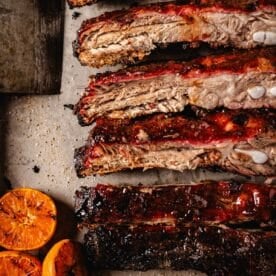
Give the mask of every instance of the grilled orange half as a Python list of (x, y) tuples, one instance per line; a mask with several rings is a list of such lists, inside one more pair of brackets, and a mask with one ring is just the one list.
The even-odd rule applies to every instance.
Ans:
[(70, 239), (66, 239), (58, 242), (52, 247), (46, 256), (43, 262), (42, 271), (42, 276), (60, 276), (69, 275), (80, 276), (84, 276), (88, 275), (85, 265), (84, 258), (82, 251), (81, 244), (77, 242), (69, 240)]
[(55, 232), (56, 226), (57, 213), (55, 203), (50, 197), (43, 193), (34, 189), (28, 188), (18, 188), (6, 193), (0, 200), (0, 246), (10, 250), (34, 250), (43, 247), (51, 238)]
[(20, 276), (24, 275), (33, 276), (41, 276), (42, 270), (41, 264), (39, 260), (38, 259), (34, 257), (20, 252), (10, 251), (2, 251), (4, 252), (0, 252), (0, 275), (3, 276)]

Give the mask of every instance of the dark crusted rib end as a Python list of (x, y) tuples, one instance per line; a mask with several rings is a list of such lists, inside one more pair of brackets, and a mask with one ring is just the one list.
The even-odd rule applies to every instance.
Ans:
[(87, 126), (91, 124), (91, 120), (88, 120), (90, 119), (86, 117), (88, 116), (83, 115), (81, 111), (82, 107), (82, 104), (79, 100), (79, 102), (75, 104), (73, 110), (73, 114), (76, 115), (78, 122), (80, 126)]
[(85, 152), (86, 148), (84, 145), (83, 147), (76, 149), (75, 148), (74, 159), (75, 167), (77, 175), (80, 178), (86, 177), (85, 168), (83, 164), (83, 159), (85, 155)]
[(75, 192), (74, 200), (75, 199), (74, 205), (75, 215), (79, 221), (89, 218), (88, 217), (89, 208), (86, 209), (86, 203), (88, 202), (91, 195), (91, 189), (87, 187), (83, 186), (81, 186), (80, 189)]
[(178, 228), (159, 226), (136, 227), (118, 226), (114, 227), (102, 226), (98, 227), (93, 230), (88, 232), (85, 237), (85, 245), (88, 255), (90, 263), (92, 267), (108, 269), (120, 269), (145, 270), (163, 268), (178, 270), (191, 269), (196, 269), (212, 275), (271, 275), (275, 274), (275, 255), (276, 251), (275, 240), (276, 238), (274, 232), (254, 232), (217, 227), (195, 226)]
[(79, 50), (79, 45), (78, 40), (74, 40), (72, 43), (73, 52), (73, 56), (78, 58), (79, 54), (78, 48)]
[(80, 126), (85, 127), (83, 126), (88, 126), (92, 123), (91, 122), (87, 120), (87, 118), (78, 113), (77, 115), (77, 119)]

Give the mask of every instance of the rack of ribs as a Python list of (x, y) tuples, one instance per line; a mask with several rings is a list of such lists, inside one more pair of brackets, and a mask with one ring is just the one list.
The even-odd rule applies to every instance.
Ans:
[(232, 53), (201, 58), (188, 62), (179, 62), (173, 61), (140, 66), (136, 66), (114, 72), (103, 73), (91, 77), (91, 81), (84, 94), (74, 108), (81, 125), (91, 124), (97, 117), (104, 116), (112, 118), (129, 118), (159, 112), (181, 112), (186, 105), (190, 104), (209, 109), (223, 106), (231, 109), (246, 108), (258, 108), (265, 107), (276, 108), (276, 48), (265, 48), (248, 51), (236, 51)]
[(131, 9), (108, 12), (98, 17), (84, 21), (78, 32), (77, 38), (74, 43), (75, 53), (82, 64), (97, 67), (122, 63), (132, 63), (143, 58), (148, 55), (158, 46), (181, 42), (190, 43), (195, 47), (200, 43), (204, 42), (214, 47), (221, 46), (231, 46), (238, 48), (250, 49), (259, 46), (276, 45), (276, 7), (272, 0), (260, 1), (255, 5), (251, 5), (247, 8), (237, 6), (229, 7), (224, 0), (215, 5), (212, 0), (205, 5), (186, 4), (188, 5), (166, 3), (132, 7)]
[(154, 225), (158, 224), (175, 226), (179, 224), (200, 223), (211, 225), (222, 224), (236, 225), (250, 222), (263, 227), (275, 227), (276, 201), (276, 187), (250, 183), (239, 183), (232, 181), (206, 181), (198, 184), (186, 185), (157, 185), (151, 186), (107, 185), (99, 184), (94, 187), (81, 187), (75, 194), (75, 213), (79, 223), (80, 227), (95, 224), (103, 224)]
[(78, 176), (83, 177), (93, 174), (103, 174), (128, 169), (141, 168), (145, 169), (154, 168), (164, 168), (181, 171), (188, 169), (218, 167), (222, 169), (247, 175), (275, 175), (276, 161), (275, 147), (276, 139), (276, 121), (275, 110), (254, 109), (244, 110), (214, 110), (208, 111), (195, 109), (187, 108), (181, 113), (156, 114), (134, 119), (120, 119), (100, 118), (96, 120), (96, 125), (92, 130), (85, 146), (75, 151), (75, 165)]
[(188, 227), (184, 226), (145, 225), (139, 226), (125, 226), (121, 225), (115, 226), (102, 225), (88, 231), (85, 237), (85, 246), (91, 266), (96, 268), (126, 270), (126, 269), (137, 270), (144, 270), (162, 268), (179, 270), (186, 269), (196, 269), (208, 273), (208, 275), (274, 275), (276, 272), (275, 267), (276, 245), (276, 234), (272, 231), (256, 231), (233, 229), (224, 227), (194, 225)]
[[(211, 275), (273, 275), (275, 272), (276, 235), (274, 230), (275, 224), (276, 191), (273, 185), (246, 183), (239, 183), (233, 181), (206, 181), (198, 184), (160, 185), (149, 186), (107, 185), (99, 184), (94, 187), (81, 187), (75, 194), (75, 213), (79, 223), (79, 227), (86, 229), (84, 244), (90, 264), (93, 268), (126, 270), (173, 269), (177, 270), (196, 269)], [(261, 230), (260, 226), (266, 227)]]

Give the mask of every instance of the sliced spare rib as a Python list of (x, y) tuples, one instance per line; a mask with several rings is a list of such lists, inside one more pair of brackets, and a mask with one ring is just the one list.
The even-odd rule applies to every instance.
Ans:
[(276, 5), (272, 5), (272, 0), (267, 1), (262, 1), (251, 10), (240, 8), (230, 8), (223, 4), (201, 5), (156, 4), (145, 6), (133, 7), (127, 10), (115, 11), (106, 13), (98, 17), (85, 21), (78, 32), (78, 36), (75, 42), (75, 52), (82, 64), (97, 67), (105, 65), (111, 65), (119, 63), (129, 63), (141, 60), (159, 45), (181, 42), (193, 43), (195, 45), (201, 42), (205, 42), (215, 47), (220, 46), (231, 46), (248, 49), (261, 45), (276, 45)]
[(189, 227), (179, 227), (159, 225), (144, 225), (142, 226), (100, 226), (87, 232), (85, 239), (85, 246), (91, 266), (98, 268), (125, 270), (129, 269), (134, 270), (146, 270), (150, 269), (163, 268), (179, 270), (186, 269), (196, 269), (208, 273), (208, 275), (275, 275), (276, 237), (275, 232), (270, 232), (238, 230), (211, 226), (201, 226), (193, 225)]
[(99, 184), (95, 187), (83, 187), (75, 193), (75, 213), (81, 226), (92, 224), (146, 224), (153, 225), (157, 224), (176, 225), (183, 223), (198, 222), (211, 225), (221, 223), (238, 224), (248, 222), (254, 222), (262, 226), (275, 226), (276, 202), (276, 188), (265, 185), (249, 183), (245, 183), (241, 184), (233, 181), (207, 181), (199, 184), (189, 185), (146, 186), (106, 185)]
[[(189, 0), (183, 0), (182, 3), (185, 3), (201, 5), (215, 5), (213, 4), (219, 5), (223, 5), (229, 7), (237, 7), (250, 9), (254, 8), (254, 6), (259, 4), (265, 1), (261, 0)], [(71, 8), (76, 7), (80, 7), (85, 5), (89, 5), (98, 2), (98, 0), (67, 0)], [(269, 2), (273, 3), (272, 0)]]
[(186, 112), (170, 114), (157, 114), (135, 119), (121, 119), (99, 118), (96, 123), (85, 146), (77, 150), (75, 154), (76, 169), (79, 176), (82, 177), (93, 174), (103, 174), (128, 169), (141, 168), (145, 169), (154, 168), (165, 168), (182, 171), (186, 169), (195, 169), (201, 167), (209, 167), (216, 166), (226, 170), (248, 175), (276, 175), (276, 117), (275, 110), (254, 109), (246, 110), (214, 110), (207, 112), (201, 110), (193, 112), (186, 108)]
[(208, 109), (223, 106), (231, 109), (246, 108), (256, 108), (267, 107), (276, 108), (276, 48), (266, 48), (261, 50), (241, 51), (222, 55), (200, 58), (190, 62), (171, 62), (132, 67), (118, 71), (114, 73), (110, 72), (93, 76), (85, 93), (75, 107), (75, 112), (79, 119), (80, 124), (87, 125), (93, 122), (97, 117), (104, 116), (112, 118), (127, 118), (159, 112), (181, 112), (186, 104), (193, 104)]

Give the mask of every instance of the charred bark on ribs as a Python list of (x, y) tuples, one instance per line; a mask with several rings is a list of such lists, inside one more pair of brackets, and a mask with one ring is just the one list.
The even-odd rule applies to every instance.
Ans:
[(195, 112), (190, 111), (185, 113), (165, 114), (160, 114), (134, 119), (118, 119), (100, 118), (96, 121), (96, 125), (92, 130), (86, 145), (76, 151), (75, 156), (76, 169), (79, 176), (83, 177), (93, 174), (103, 174), (128, 169), (141, 168), (145, 169), (154, 168), (165, 168), (182, 171), (188, 169), (217, 166), (226, 170), (247, 175), (275, 175), (276, 161), (275, 149), (276, 137), (276, 119), (275, 110), (252, 109), (247, 111), (237, 110), (224, 110), (201, 111)]
[[(232, 109), (245, 108), (258, 108), (265, 107), (276, 108), (276, 99), (270, 92), (276, 85), (276, 48), (267, 48), (261, 50), (241, 51), (215, 56), (209, 56), (188, 62), (177, 62), (173, 61), (142, 66), (137, 66), (115, 72), (104, 73), (91, 77), (91, 81), (84, 94), (75, 107), (75, 112), (79, 119), (80, 124), (87, 125), (93, 122), (97, 117), (104, 116), (112, 118), (129, 118), (159, 112), (181, 112), (187, 104), (192, 104), (204, 108), (211, 109), (222, 106)], [(263, 88), (263, 95), (255, 94)]]
[(235, 7), (227, 5), (226, 1), (216, 4), (212, 1), (206, 5), (199, 5), (189, 4), (185, 5), (171, 4), (158, 4), (134, 7), (127, 10), (115, 11), (106, 13), (98, 17), (85, 21), (79, 30), (77, 38), (74, 44), (76, 54), (83, 65), (89, 65), (95, 67), (120, 63), (132, 63), (147, 56), (160, 44), (164, 45), (172, 43), (183, 42), (187, 42), (196, 45), (200, 42), (205, 42), (215, 47), (220, 46), (230, 46), (247, 49), (265, 45), (275, 45), (275, 35), (276, 9), (270, 0), (268, 1), (259, 1), (258, 5), (251, 10), (239, 6)]
[(191, 268), (206, 272), (210, 275), (275, 275), (276, 237), (274, 232), (250, 231), (238, 230), (209, 226), (202, 226), (194, 225), (190, 227), (179, 227), (155, 225), (141, 226), (100, 226), (88, 232), (85, 237), (85, 245), (91, 265), (96, 268), (113, 269), (126, 270), (124, 269), (139, 270), (146, 270), (150, 269), (163, 268), (179, 270)]
[[(275, 175), (276, 161), (275, 149), (276, 141), (276, 121), (275, 110), (264, 109), (244, 111), (236, 109), (275, 108), (275, 48), (212, 57), (202, 58), (192, 62), (172, 62), (135, 67), (117, 72), (98, 75), (92, 78), (86, 92), (75, 108), (81, 124), (87, 125), (96, 120), (96, 124), (85, 146), (76, 151), (76, 168), (79, 176), (108, 173), (131, 168), (166, 168), (178, 170), (217, 166), (226, 170), (249, 175)], [(89, 227), (85, 237), (85, 245), (90, 263), (94, 268), (143, 270), (165, 268), (180, 270), (193, 268), (214, 275), (275, 275), (276, 245), (275, 224), (275, 188), (270, 186), (221, 181), (189, 185), (155, 186), (156, 187), (98, 185), (93, 188), (82, 187), (76, 194), (75, 212), (81, 226)], [(196, 0), (178, 4), (158, 4), (131, 8), (127, 10), (111, 12), (83, 23), (75, 43), (77, 56), (82, 64), (98, 67), (120, 63), (133, 63), (144, 59), (157, 47), (175, 43), (189, 43), (194, 48), (204, 41), (213, 47), (226, 46), (248, 49), (260, 46), (275, 45), (276, 10), (274, 1), (214, 1)], [(209, 109), (223, 106), (233, 110), (224, 109), (209, 111), (201, 110), (179, 113), (188, 103)], [(268, 227), (269, 231), (241, 229), (247, 223), (256, 226)], [(73, 6), (80, 6), (94, 2), (93, 0), (67, 0)], [(147, 114), (148, 117), (132, 118)], [(168, 114), (148, 115), (160, 112)]]
[[(256, 6), (265, 1), (261, 0), (233, 0), (185, 0), (181, 0), (180, 2), (184, 4), (191, 4), (207, 6), (210, 5), (222, 5), (230, 8), (231, 7), (238, 7), (250, 10), (254, 9)], [(81, 7), (86, 5), (90, 5), (94, 3), (98, 2), (98, 0), (67, 0), (70, 7), (72, 8), (77, 7)], [(273, 0), (269, 1), (273, 4)]]
[[(148, 186), (126, 186), (98, 185), (93, 188), (83, 187), (76, 192), (75, 211), (81, 227), (85, 226), (88, 230), (84, 238), (84, 242), (90, 265), (94, 268), (125, 270), (174, 269), (174, 270), (195, 269), (205, 272), (209, 275), (275, 275), (276, 237), (275, 231), (263, 231), (259, 229), (242, 229), (244, 222), (271, 223), (270, 228), (275, 226), (275, 187), (248, 183), (240, 184), (232, 181), (206, 182), (194, 185)], [(238, 223), (237, 228), (229, 228), (221, 223)]]
[[(271, 0), (270, 1), (264, 0), (213, 0), (181, 0), (180, 2), (183, 4), (190, 4), (206, 6), (215, 5), (221, 5), (230, 8), (235, 7), (239, 7), (248, 10), (253, 10), (259, 5), (263, 3), (267, 3), (276, 4)], [(90, 5), (94, 3), (98, 2), (98, 0), (67, 0), (68, 3), (71, 8), (77, 7), (81, 7), (86, 5)], [(132, 0), (128, 2), (132, 3)], [(135, 3), (138, 4), (140, 3)]]
[(83, 187), (75, 193), (75, 213), (81, 226), (93, 224), (126, 224), (130, 225), (143, 224), (153, 225), (155, 224), (176, 225), (180, 223), (186, 223), (225, 224), (242, 224), (246, 222), (253, 222), (257, 225), (264, 226), (275, 227), (276, 203), (276, 189), (272, 187), (250, 183), (245, 183), (241, 184), (231, 181), (207, 181), (199, 184), (188, 185), (148, 186), (129, 186), (123, 185), (119, 186), (105, 185), (99, 184), (95, 187)]

